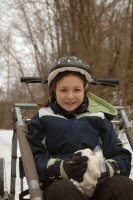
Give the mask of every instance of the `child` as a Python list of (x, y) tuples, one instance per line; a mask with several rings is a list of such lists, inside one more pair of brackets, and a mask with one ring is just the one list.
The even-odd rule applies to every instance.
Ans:
[[(128, 150), (124, 149), (114, 130), (112, 123), (105, 116), (103, 112), (93, 113), (88, 112), (89, 102), (87, 95), (89, 84), (91, 81), (90, 68), (84, 61), (74, 56), (69, 57), (64, 57), (58, 60), (51, 68), (48, 78), (48, 82), (51, 98), (47, 106), (40, 109), (37, 115), (32, 118), (28, 126), (28, 133), (27, 137), (32, 150), (40, 181), (44, 191), (44, 199), (49, 200), (85, 200), (89, 199), (96, 200), (132, 200), (133, 181), (128, 178), (131, 168), (131, 154)], [(87, 168), (88, 156), (82, 156), (80, 152), (74, 153), (79, 150), (88, 148), (92, 150), (97, 146), (101, 147), (105, 159), (106, 173), (101, 173), (101, 177), (97, 180), (98, 183), (92, 196), (88, 197), (79, 190), (70, 180), (71, 178), (79, 183), (83, 181), (83, 176)]]

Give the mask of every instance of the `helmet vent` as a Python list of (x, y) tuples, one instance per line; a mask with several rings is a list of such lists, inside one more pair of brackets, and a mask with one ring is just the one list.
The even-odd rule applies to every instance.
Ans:
[(66, 60), (66, 62), (70, 63), (71, 61), (71, 59), (69, 58), (64, 59)]

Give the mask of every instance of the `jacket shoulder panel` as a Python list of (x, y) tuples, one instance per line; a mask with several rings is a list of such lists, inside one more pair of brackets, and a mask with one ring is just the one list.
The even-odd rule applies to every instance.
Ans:
[(84, 113), (77, 115), (76, 116), (77, 119), (84, 117), (98, 117), (104, 119), (105, 119), (105, 116), (103, 112), (99, 112), (95, 113), (85, 112), (87, 113)]
[(43, 117), (44, 116), (51, 116), (58, 117), (66, 119), (68, 118), (65, 118), (65, 117), (54, 113), (52, 109), (49, 107), (44, 107), (46, 108), (41, 108), (39, 111), (39, 118)]

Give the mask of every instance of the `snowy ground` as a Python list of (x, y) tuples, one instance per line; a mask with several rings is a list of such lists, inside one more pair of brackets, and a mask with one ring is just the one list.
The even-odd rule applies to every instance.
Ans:
[[(12, 138), (12, 134), (13, 134), (12, 130), (0, 130), (0, 158), (4, 158), (5, 160), (5, 190), (9, 192), (10, 192), (10, 179), (11, 163), (11, 150)], [(18, 169), (18, 161), (17, 163), (17, 169), (16, 186), (16, 199), (18, 199), (18, 195), (20, 192), (20, 183)], [(124, 133), (122, 132), (121, 131), (119, 138), (120, 136), (120, 138), (123, 142), (124, 146), (131, 151), (130, 144), (129, 146), (128, 141)], [(130, 177), (133, 179), (133, 161), (132, 164), (132, 169)], [(24, 185), (27, 190), (26, 186), (26, 182), (25, 181)], [(18, 152), (18, 157), (20, 154), (18, 150)]]
[[(10, 187), (11, 171), (11, 151), (12, 139), (13, 131), (11, 130), (0, 130), (0, 158), (4, 158), (5, 160), (5, 181), (4, 179), (5, 187), (5, 191), (9, 191), (7, 192), (10, 193)], [(18, 158), (17, 161), (17, 171), (16, 176), (17, 174), (16, 181), (16, 188), (15, 195), (16, 193), (15, 199), (17, 200), (19, 199), (18, 196), (20, 192), (20, 181), (19, 177), (18, 162)], [(20, 154), (19, 149), (18, 147), (17, 155), (19, 158)], [(27, 184), (25, 180), (24, 185), (25, 189), (27, 189)]]

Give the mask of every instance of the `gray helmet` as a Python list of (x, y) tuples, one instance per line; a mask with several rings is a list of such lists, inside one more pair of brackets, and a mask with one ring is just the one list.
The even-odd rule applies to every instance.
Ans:
[(91, 82), (90, 67), (89, 65), (84, 62), (84, 61), (79, 58), (75, 56), (71, 56), (67, 57), (63, 57), (58, 60), (58, 61), (53, 64), (50, 70), (48, 78), (48, 83), (49, 87), (52, 81), (60, 72), (69, 71), (73, 71), (78, 72), (84, 75), (87, 81), (88, 82), (90, 83)]

